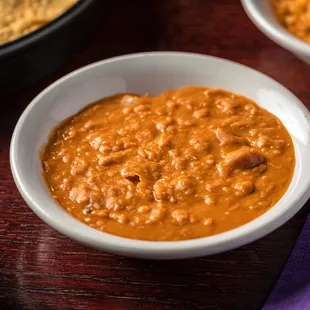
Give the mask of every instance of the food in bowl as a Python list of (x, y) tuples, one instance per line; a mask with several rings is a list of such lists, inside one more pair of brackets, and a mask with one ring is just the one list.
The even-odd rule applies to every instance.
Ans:
[(307, 41), (305, 42), (310, 43), (310, 0), (270, 0), (277, 17), (281, 24), (286, 28), (293, 34), (302, 40)]
[(258, 217), (275, 204), (285, 192), (291, 181), (295, 164), (294, 148), (290, 135), (279, 119), (245, 97), (219, 89), (200, 87), (186, 87), (162, 93), (154, 98), (147, 95), (120, 94), (104, 99), (89, 105), (77, 114), (61, 123), (51, 134), (41, 154), (45, 180), (54, 199), (72, 216), (96, 229), (126, 238), (161, 241), (192, 239), (217, 234), (240, 226)]
[(19, 38), (29, 33), (34, 31), (55, 19), (77, 3), (78, 0), (0, 0), (0, 46), (4, 44)]

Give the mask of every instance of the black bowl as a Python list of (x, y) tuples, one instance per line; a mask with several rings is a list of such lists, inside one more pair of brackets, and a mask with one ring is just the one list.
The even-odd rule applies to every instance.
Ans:
[(38, 81), (47, 75), (58, 69), (84, 42), (83, 42), (90, 30), (94, 18), (94, 0), (81, 0), (62, 15), (46, 25), (31, 33), (16, 40), (0, 46), (0, 95), (7, 95), (18, 91)]

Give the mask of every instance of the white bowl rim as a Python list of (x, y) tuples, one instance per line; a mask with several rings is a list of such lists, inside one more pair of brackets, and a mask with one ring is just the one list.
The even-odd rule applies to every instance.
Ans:
[[(13, 177), (19, 191), (30, 208), (45, 222), (57, 231), (79, 242), (98, 249), (117, 254), (134, 257), (158, 259), (164, 259), (187, 258), (214, 254), (229, 250), (252, 242), (270, 233), (285, 223), (298, 212), (310, 196), (310, 174), (302, 194), (294, 200), (283, 206), (282, 213), (272, 216), (265, 216), (269, 211), (265, 212), (263, 215), (244, 225), (222, 233), (206, 237), (187, 240), (175, 241), (153, 241), (139, 240), (121, 237), (113, 235), (94, 229), (70, 216), (70, 222), (65, 225), (59, 224), (56, 218), (41, 206), (29, 193), (27, 189), (27, 182), (21, 178), (21, 172), (20, 167), (17, 162), (17, 155), (16, 151), (18, 138), (21, 133), (22, 126), (31, 112), (44, 96), (60, 84), (76, 75), (80, 74), (97, 66), (122, 60), (136, 59), (140, 57), (162, 57), (166, 56), (187, 57), (192, 57), (212, 60), (221, 63), (229, 63), (243, 68), (261, 76), (290, 93), (296, 104), (301, 110), (306, 118), (310, 127), (310, 114), (308, 110), (299, 100), (295, 95), (279, 83), (266, 75), (258, 71), (244, 65), (228, 60), (217, 57), (193, 53), (181, 52), (172, 52), (150, 52), (129, 54), (115, 57), (93, 63), (76, 70), (66, 75), (53, 83), (36, 96), (23, 112), (14, 130), (11, 141), (10, 152), (10, 162)], [(61, 208), (56, 202), (54, 204)], [(298, 159), (296, 156), (296, 164)]]
[(241, 0), (244, 9), (247, 14), (254, 24), (268, 37), (273, 40), (278, 44), (294, 53), (302, 52), (305, 55), (310, 55), (310, 45), (292, 34), (287, 30), (279, 23), (278, 27), (276, 27), (271, 23), (269, 19), (264, 16), (261, 12), (256, 9), (256, 5), (253, 3), (257, 0)]

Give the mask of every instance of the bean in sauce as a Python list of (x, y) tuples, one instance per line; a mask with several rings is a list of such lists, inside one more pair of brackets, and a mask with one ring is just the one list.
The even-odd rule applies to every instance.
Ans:
[(238, 227), (258, 217), (274, 205), (284, 194), (292, 178), (295, 162), (293, 143), (283, 124), (274, 116), (245, 97), (222, 90), (199, 87), (186, 87), (162, 93), (154, 98), (147, 95), (119, 94), (99, 101), (90, 105), (58, 126), (52, 133), (42, 155), (44, 177), (52, 195), (61, 206), (74, 217), (94, 228), (113, 234), (129, 238), (161, 241), (189, 239), (213, 235)]

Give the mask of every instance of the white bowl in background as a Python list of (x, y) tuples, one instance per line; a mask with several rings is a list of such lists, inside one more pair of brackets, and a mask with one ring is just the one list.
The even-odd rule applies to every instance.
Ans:
[(310, 64), (310, 44), (307, 43), (301, 40), (292, 34), (279, 23), (274, 13), (271, 5), (269, 0), (241, 0), (243, 6), (245, 11), (249, 17), (256, 26), (261, 31), (274, 42), (296, 55), (299, 58), (309, 64)]
[[(310, 114), (304, 105), (288, 90), (272, 79), (254, 70), (239, 64), (218, 58), (186, 53), (164, 52), (155, 52), (129, 55), (98, 62), (87, 66), (71, 73), (52, 84), (37, 96), (24, 111), (17, 124), (11, 141), (10, 160), (13, 176), (20, 193), (33, 211), (44, 221), (56, 230), (77, 241), (100, 250), (127, 256), (152, 259), (177, 259), (209, 255), (235, 248), (260, 238), (282, 225), (301, 208), (310, 196), (310, 174), (308, 170), (310, 166), (310, 143), (309, 139), (310, 125)], [(290, 132), (296, 152), (296, 165), (293, 179), (287, 191), (278, 203), (264, 214), (251, 222), (238, 228), (213, 236), (183, 241), (165, 242), (144, 241), (118, 237), (92, 228), (72, 217), (53, 200), (42, 177), (42, 167), (39, 156), (40, 149), (55, 125), (77, 112), (88, 104), (101, 98), (121, 92), (128, 92), (155, 95), (166, 90), (187, 85), (198, 85), (222, 88), (248, 97), (278, 117)]]

